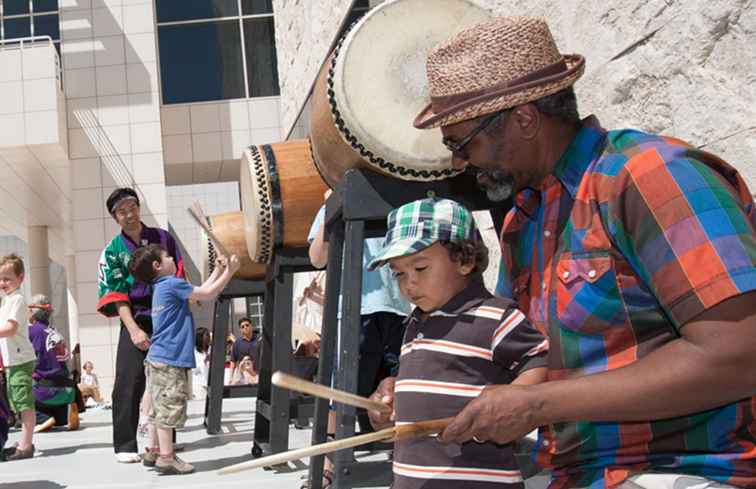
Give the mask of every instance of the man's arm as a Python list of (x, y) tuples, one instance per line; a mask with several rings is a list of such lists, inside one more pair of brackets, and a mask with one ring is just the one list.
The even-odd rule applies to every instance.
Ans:
[(463, 410), (441, 436), (444, 441), (461, 443), (486, 432), (486, 439), (502, 443), (512, 441), (540, 426), (565, 421), (645, 421), (686, 415), (707, 410), (756, 395), (756, 364), (753, 360), (753, 353), (756, 349), (756, 291), (752, 291), (722, 302), (696, 317), (681, 329), (682, 337), (672, 341), (641, 359), (623, 368), (599, 374), (529, 386), (510, 385), (489, 387)]
[(329, 244), (324, 240), (325, 228), (325, 224), (323, 223), (318, 230), (314, 239), (311, 243), (309, 249), (309, 255), (311, 263), (315, 268), (321, 269), (325, 267), (327, 263)]
[(121, 321), (128, 331), (132, 342), (139, 350), (146, 351), (150, 345), (150, 340), (148, 336), (139, 326), (134, 319), (131, 309), (130, 303), (126, 302), (117, 302), (116, 305), (118, 315)]

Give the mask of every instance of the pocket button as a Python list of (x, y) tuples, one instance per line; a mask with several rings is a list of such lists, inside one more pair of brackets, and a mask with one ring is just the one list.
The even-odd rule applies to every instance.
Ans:
[(564, 271), (562, 275), (563, 279), (565, 279), (565, 281), (568, 277), (569, 279), (570, 273), (569, 271)]
[(595, 278), (597, 274), (596, 270), (592, 269), (588, 272), (589, 279), (590, 278)]

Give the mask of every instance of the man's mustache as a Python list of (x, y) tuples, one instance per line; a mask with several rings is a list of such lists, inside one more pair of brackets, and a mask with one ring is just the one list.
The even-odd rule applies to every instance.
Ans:
[(488, 199), (493, 202), (501, 202), (507, 199), (511, 196), (514, 186), (514, 179), (508, 174), (501, 170), (485, 170), (469, 166), (468, 168), (474, 175), (481, 190), (485, 191)]

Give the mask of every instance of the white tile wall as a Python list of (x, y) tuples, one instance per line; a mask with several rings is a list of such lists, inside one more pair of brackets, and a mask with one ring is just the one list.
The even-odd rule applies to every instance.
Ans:
[(149, 62), (130, 64), (126, 66), (127, 70), (128, 88), (129, 93), (154, 92), (158, 92), (158, 82), (157, 65), (155, 61)]
[(250, 99), (249, 107), (250, 127), (254, 129), (265, 128), (280, 128), (279, 105), (280, 105), (278, 97), (270, 98)]
[(124, 65), (96, 67), (97, 96), (123, 94), (127, 93), (126, 69)]
[(134, 154), (132, 162), (133, 168), (133, 173), (137, 184), (159, 183), (161, 184), (165, 182), (163, 155), (159, 152), (149, 153)]
[(96, 66), (103, 66), (120, 65), (125, 63), (124, 37), (121, 35), (105, 36), (96, 38), (94, 42), (95, 62)]
[(97, 97), (98, 109), (97, 113), (99, 117), (99, 125), (105, 127), (115, 125), (129, 124), (130, 120), (129, 113), (128, 96), (124, 94), (119, 95), (114, 95)]
[[(23, 112), (24, 108), (23, 83), (20, 79), (16, 81), (10, 81), (0, 82), (0, 93), (3, 94), (3, 99), (4, 103), (0, 105), (0, 115), (5, 114), (11, 114)], [(0, 60), (4, 57), (0, 56)]]
[(4, 50), (2, 56), (0, 56), (0, 81), (20, 80), (22, 79), (21, 60), (21, 52), (14, 50)]
[(71, 129), (82, 127), (91, 127), (96, 124), (97, 118), (97, 97), (87, 97), (85, 98), (68, 99), (67, 103), (68, 121), (68, 127)]
[(106, 7), (102, 8), (93, 8), (92, 13), (93, 33), (95, 37), (119, 35), (123, 34), (123, 28), (122, 9), (117, 7)]
[(207, 133), (192, 134), (193, 161), (196, 163), (220, 162), (222, 156), (220, 132), (211, 132)]
[(143, 153), (158, 152), (162, 151), (162, 144), (160, 132), (160, 123), (156, 122), (149, 122), (145, 123), (137, 123), (131, 124), (132, 150), (135, 153)]
[(149, 32), (147, 33), (127, 34), (125, 37), (126, 41), (125, 46), (126, 63), (136, 63), (154, 61), (157, 59), (154, 33)]
[(66, 40), (61, 46), (61, 52), (63, 60), (63, 65), (68, 69), (93, 67), (95, 63), (94, 48), (94, 42), (90, 39)]
[(221, 131), (244, 130), (249, 129), (249, 102), (245, 100), (241, 101), (233, 101), (218, 104), (220, 127)]
[(64, 42), (79, 39), (91, 39), (93, 34), (92, 21), (92, 11), (89, 9), (78, 9), (74, 10), (61, 8), (59, 18), (61, 37)]
[(59, 114), (57, 110), (49, 110), (47, 111), (29, 112), (25, 113), (26, 135), (26, 145), (61, 144), (61, 138), (58, 125)]
[(128, 108), (130, 121), (133, 123), (142, 122), (160, 122), (160, 113), (159, 100), (150, 92), (145, 93), (130, 93), (128, 96)]
[(154, 29), (153, 9), (151, 4), (145, 4), (131, 5), (123, 7), (124, 32), (128, 34), (143, 33), (152, 33)]
[(27, 80), (49, 78), (55, 78), (56, 74), (55, 69), (55, 51), (52, 49), (24, 49), (22, 56), (23, 63), (23, 78)]
[(103, 204), (104, 200), (101, 187), (87, 189), (73, 190), (72, 194), (73, 200), (73, 211), (77, 218), (84, 219), (95, 219), (104, 217), (104, 208)]
[(97, 96), (95, 76), (95, 68), (82, 68), (80, 69), (66, 69), (64, 73), (64, 88), (68, 99), (86, 97), (92, 97)]
[(190, 111), (191, 129), (194, 134), (201, 133), (220, 131), (221, 127), (220, 122), (220, 117), (219, 104), (213, 103), (209, 104), (199, 104), (190, 106)]
[(165, 106), (161, 108), (161, 119), (163, 136), (182, 134), (189, 134), (191, 131), (191, 127), (189, 113), (189, 106), (185, 105), (179, 106)]
[(169, 135), (163, 137), (163, 144), (165, 160), (168, 164), (174, 164), (191, 163), (193, 160), (192, 144), (191, 135), (187, 134), (183, 134), (179, 135)]
[(25, 141), (24, 117), (22, 113), (17, 113), (15, 114), (10, 114), (0, 115), (0, 146), (14, 146), (20, 141)]

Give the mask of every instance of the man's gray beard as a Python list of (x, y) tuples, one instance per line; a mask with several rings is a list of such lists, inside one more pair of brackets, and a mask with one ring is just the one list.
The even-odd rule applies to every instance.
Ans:
[(513, 178), (501, 170), (486, 171), (480, 170), (481, 173), (486, 175), (490, 181), (489, 185), (481, 185), (481, 189), (485, 191), (488, 199), (493, 202), (501, 202), (507, 199), (511, 196), (513, 190), (514, 184)]

